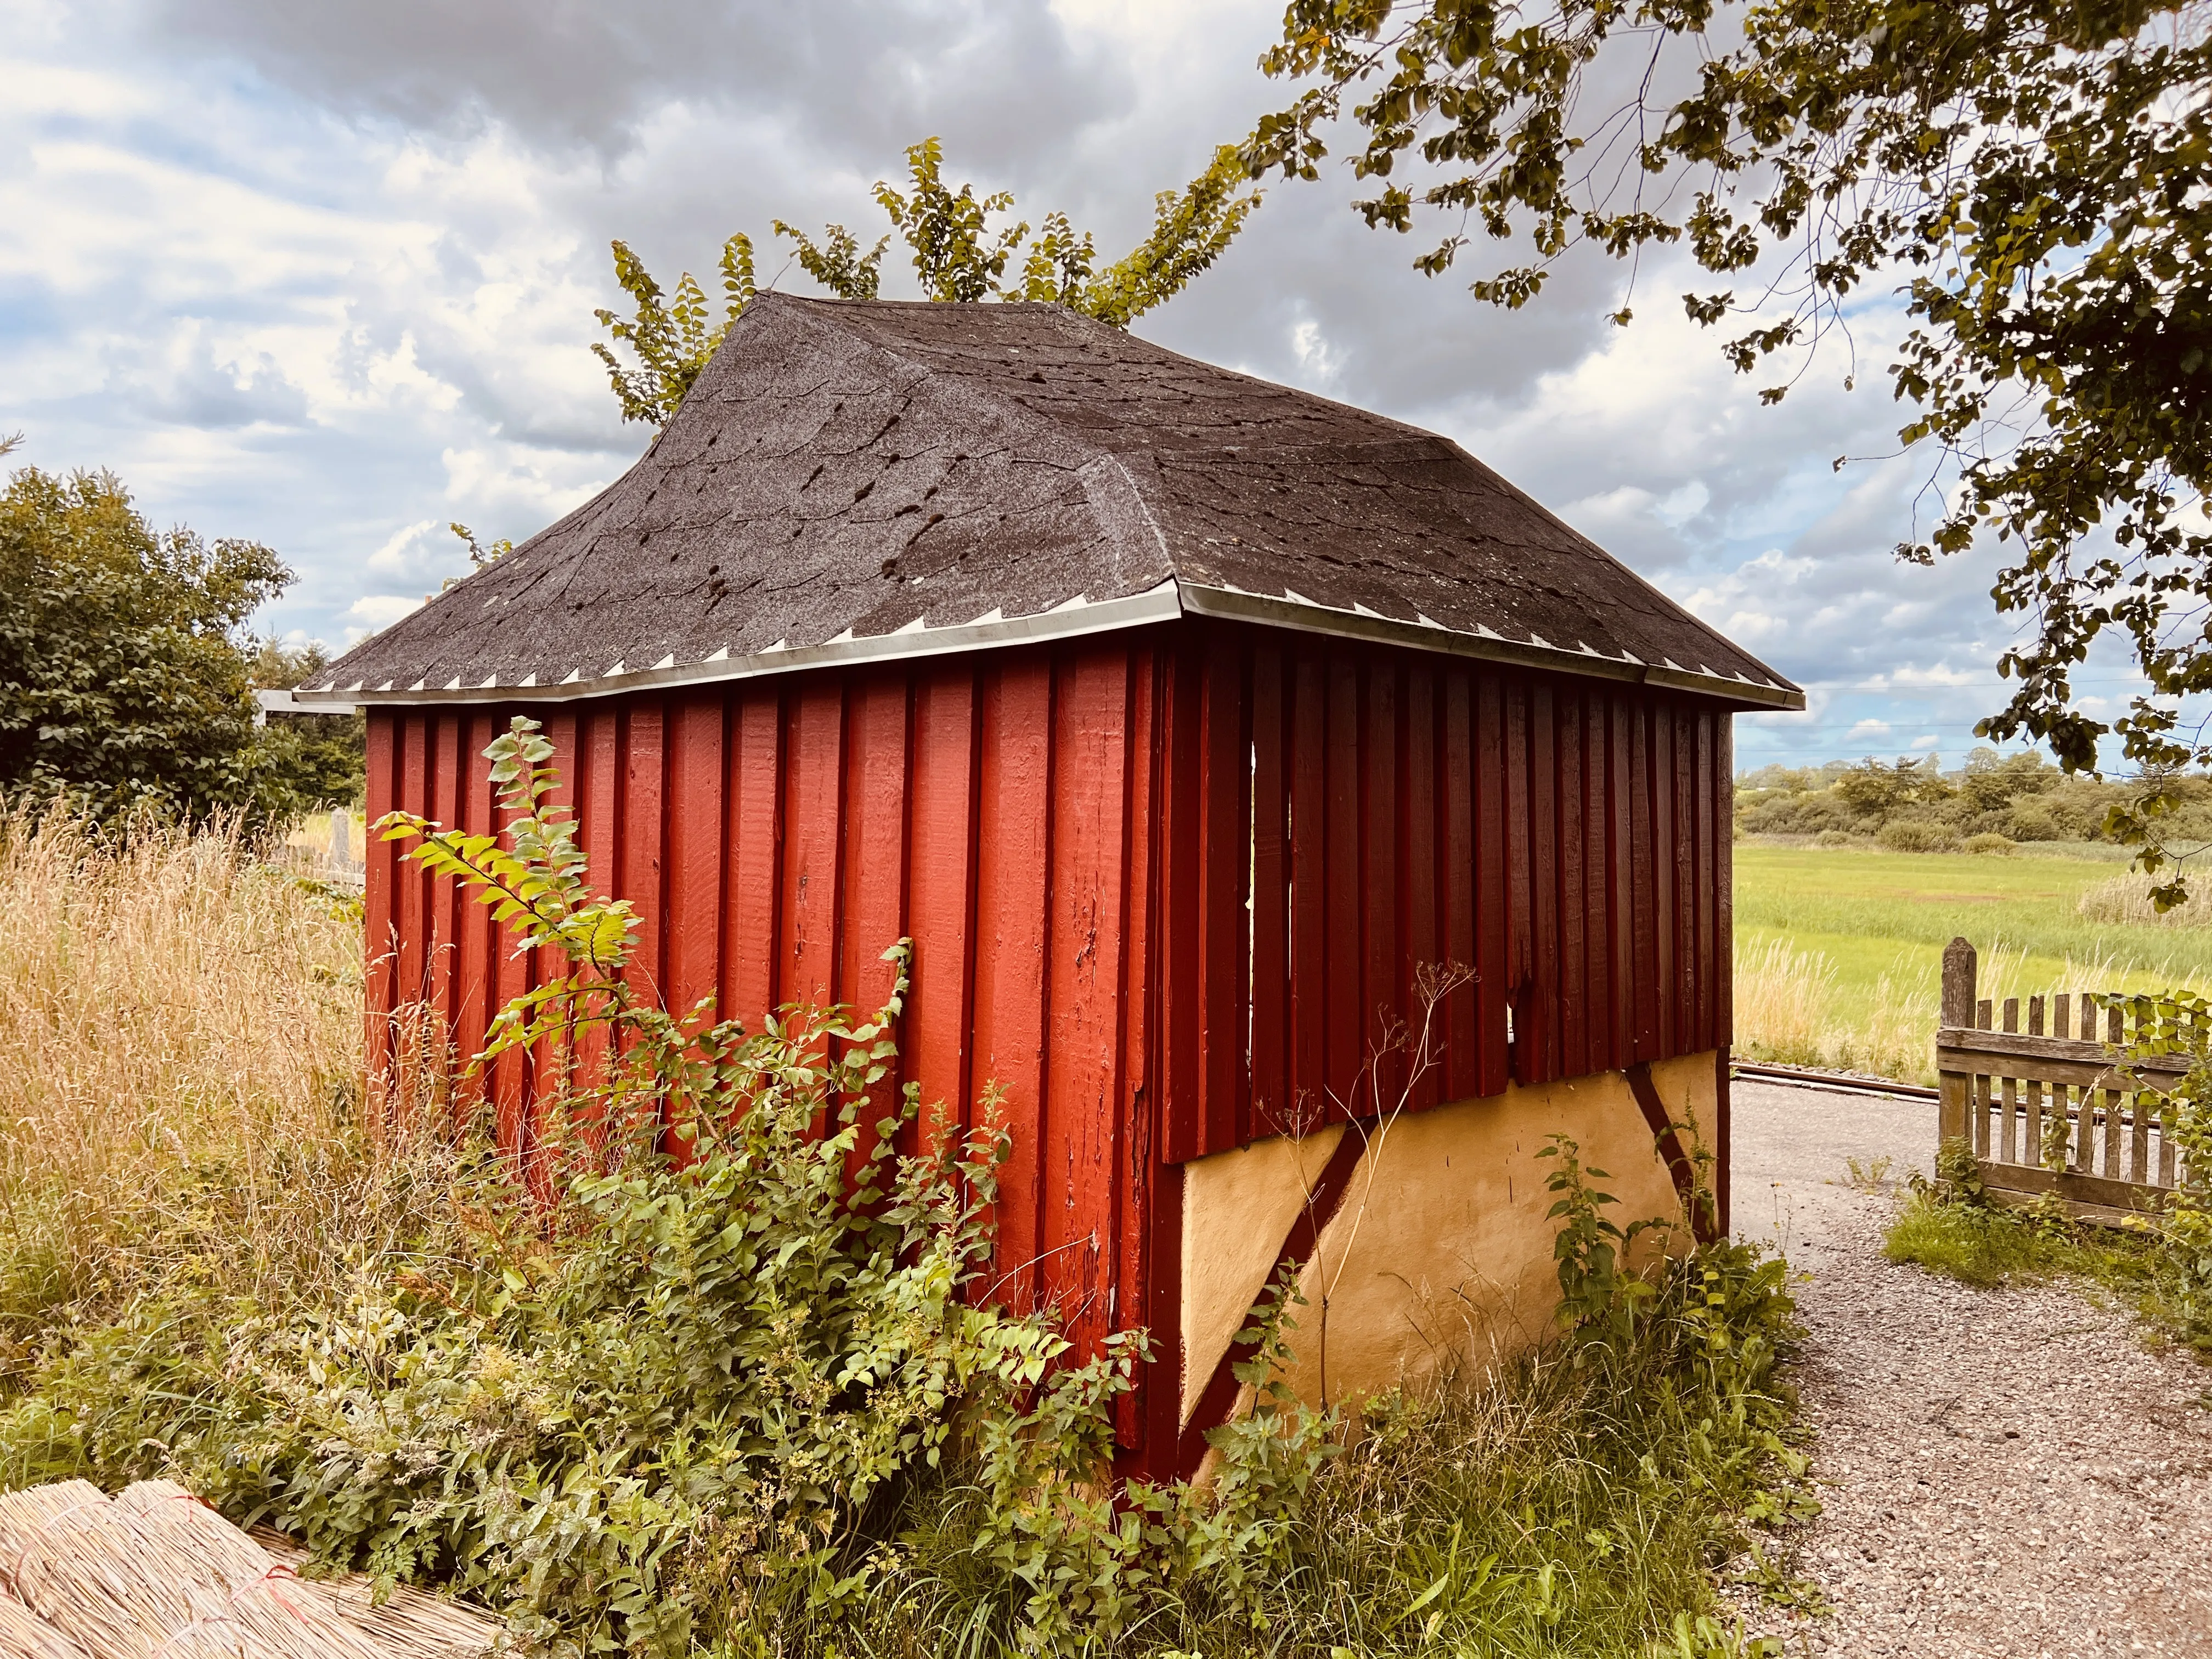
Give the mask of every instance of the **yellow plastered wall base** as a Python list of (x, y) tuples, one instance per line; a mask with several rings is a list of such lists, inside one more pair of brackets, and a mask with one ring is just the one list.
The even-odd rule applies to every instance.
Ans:
[[(1610, 1072), (1434, 1108), (1369, 1131), (1369, 1144), (1300, 1283), (1308, 1304), (1296, 1311), (1291, 1382), (1312, 1401), (1352, 1400), (1428, 1377), (1454, 1358), (1484, 1364), (1524, 1351), (1545, 1333), (1558, 1297), (1547, 1180), (1557, 1163), (1537, 1156), (1555, 1132), (1578, 1140), (1584, 1165), (1608, 1172), (1597, 1184), (1620, 1200), (1606, 1212), (1618, 1225), (1648, 1216), (1681, 1220), (1681, 1205), (1626, 1076)], [(1185, 1420), (1263, 1287), (1306, 1195), (1346, 1130), (1336, 1127), (1297, 1141), (1279, 1138), (1184, 1165), (1182, 1244), (1182, 1413)], [(1653, 1064), (1652, 1079), (1672, 1120), (1694, 1121), (1707, 1146), (1714, 1145), (1717, 1056), (1710, 1051)]]

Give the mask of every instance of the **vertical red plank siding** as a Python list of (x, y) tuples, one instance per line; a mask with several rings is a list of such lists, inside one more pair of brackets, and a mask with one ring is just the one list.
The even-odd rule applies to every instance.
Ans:
[[(398, 947), (395, 957), (396, 1006), (420, 1003), (428, 996), (428, 955), (435, 946), (429, 932), (431, 917), (428, 909), (429, 878), (416, 863), (401, 863), (396, 881)], [(431, 775), (428, 750), (430, 723), (422, 714), (410, 713), (402, 720), (398, 804), (416, 815), (428, 816), (431, 807)]]
[(1285, 1086), (1285, 1109), (1303, 1119), (1314, 1119), (1326, 1105), (1329, 965), (1326, 884), (1327, 774), (1324, 756), (1326, 712), (1322, 662), (1308, 650), (1297, 653), (1290, 678), (1289, 758), (1290, 985), (1289, 1078)]
[[(1395, 897), (1395, 918), (1403, 959), (1398, 975), (1407, 981), (1400, 994), (1403, 1018), (1418, 1025), (1425, 1014), (1407, 976), (1425, 966), (1439, 963), (1448, 953), (1440, 938), (1445, 921), (1445, 894), (1439, 880), (1437, 839), (1438, 817), (1436, 783), (1437, 750), (1434, 675), (1427, 664), (1418, 660), (1407, 665), (1399, 763), (1398, 878)], [(1415, 1082), (1408, 1104), (1417, 1110), (1452, 1097), (1441, 1091), (1444, 1077), (1437, 1063), (1448, 1038), (1449, 1009), (1436, 1008), (1427, 1039), (1427, 1067)]]
[(1583, 713), (1579, 688), (1561, 686), (1553, 706), (1557, 790), (1557, 877), (1559, 903), (1559, 1055), (1555, 1076), (1579, 1076), (1601, 1068), (1589, 1058), (1588, 1040), (1589, 988), (1587, 979), (1583, 799)]
[(1244, 908), (1250, 857), (1249, 764), (1243, 700), (1243, 653), (1216, 648), (1206, 653), (1202, 682), (1200, 795), (1201, 864), (1199, 914), (1201, 983), (1200, 1075), (1204, 1145), (1238, 1145), (1249, 1115), (1247, 1085), (1247, 914)]
[(1386, 659), (1369, 662), (1360, 767), (1359, 965), (1359, 1030), (1363, 1058), (1371, 1051), (1376, 1060), (1372, 1075), (1376, 1097), (1364, 1100), (1356, 1108), (1362, 1116), (1389, 1109), (1400, 1100), (1404, 1079), (1403, 1050), (1389, 1045), (1391, 1028), (1406, 1015), (1400, 934), (1398, 791), (1400, 787), (1398, 663)]
[(1714, 1038), (1717, 1046), (1725, 1048), (1733, 1044), (1733, 973), (1734, 954), (1732, 902), (1733, 786), (1732, 720), (1724, 714), (1711, 716), (1716, 730), (1713, 776), (1715, 827), (1715, 866), (1712, 878), (1716, 907), (1715, 950), (1720, 990)]
[[(456, 891), (457, 957), (455, 1048), (464, 1063), (482, 1050), (492, 1001), (490, 977), (498, 942), (488, 908), (478, 902), (473, 890)], [(456, 824), (465, 834), (477, 835), (495, 833), (496, 827), (489, 767), (481, 758), (491, 738), (495, 723), (489, 711), (464, 712), (460, 719), (461, 748), (456, 762), (461, 802)]]
[(864, 1015), (881, 1006), (890, 990), (894, 970), (882, 953), (906, 934), (908, 686), (903, 675), (878, 674), (855, 686), (848, 717), (843, 818), (844, 859), (838, 996)]
[[(1475, 904), (1478, 985), (1479, 1095), (1502, 1093), (1511, 1076), (1507, 1017), (1515, 994), (1510, 981), (1510, 917), (1508, 860), (1511, 849), (1507, 833), (1507, 766), (1502, 685), (1497, 675), (1485, 672), (1475, 678), (1474, 752), (1472, 770), (1476, 795), (1474, 818), (1476, 862)], [(1512, 881), (1518, 882), (1526, 860), (1512, 864)]]
[[(668, 716), (664, 801), (666, 842), (665, 852), (666, 1006), (678, 1015), (687, 1014), (702, 998), (717, 995), (721, 946), (726, 770), (724, 702), (718, 695), (692, 691), (672, 699)], [(717, 1019), (728, 1012), (717, 1007)]]
[(1197, 653), (1180, 641), (1164, 648), (1158, 684), (1162, 702), (1155, 737), (1160, 789), (1156, 908), (1162, 935), (1154, 946), (1161, 986), (1157, 1020), (1162, 1155), (1170, 1163), (1180, 1163), (1206, 1152), (1202, 1096), (1202, 939), (1200, 921), (1202, 885), (1202, 678)]
[(1003, 1091), (1009, 1121), (1018, 1127), (1009, 1161), (1001, 1167), (999, 1212), (1001, 1293), (1013, 1307), (1035, 1307), (1038, 1292), (1039, 1210), (1045, 1198), (1040, 1131), (1051, 1105), (1044, 1093), (1043, 1047), (1053, 671), (1049, 659), (1025, 655), (994, 664), (984, 671), (982, 772), (980, 797), (975, 981), (975, 1073), (978, 1091), (993, 1084)]
[(1326, 779), (1325, 864), (1326, 897), (1324, 964), (1328, 975), (1326, 1044), (1315, 1104), (1329, 1106), (1321, 1121), (1343, 1121), (1364, 1055), (1367, 1017), (1363, 1003), (1362, 915), (1364, 910), (1360, 852), (1361, 790), (1364, 781), (1358, 664), (1348, 653), (1331, 655), (1327, 663), (1327, 731), (1323, 756)]
[(1066, 1314), (1079, 1345), (1087, 1347), (1110, 1334), (1109, 1274), (1120, 1255), (1115, 1196), (1124, 1129), (1121, 1092), (1125, 867), (1129, 663), (1127, 650), (1109, 646), (1074, 654), (1062, 665), (1053, 714), (1049, 856), (1045, 1117), (1039, 1133), (1043, 1175), (1039, 1242), (1043, 1298)]
[(619, 896), (631, 901), (640, 913), (631, 961), (630, 980), (649, 985), (656, 997), (665, 997), (669, 983), (665, 951), (669, 906), (664, 889), (665, 821), (665, 706), (659, 697), (638, 699), (629, 712), (622, 785)]
[[(1477, 964), (1475, 885), (1480, 867), (1474, 841), (1474, 740), (1471, 679), (1464, 670), (1453, 666), (1443, 676), (1440, 744), (1441, 750), (1439, 878), (1443, 886), (1441, 908), (1445, 927), (1444, 951), (1449, 959), (1474, 970)], [(1461, 1100), (1482, 1093), (1479, 1012), (1483, 988), (1480, 981), (1456, 992), (1449, 1004), (1443, 1034), (1444, 1048), (1442, 1092), (1444, 1099)]]
[(824, 1009), (840, 1000), (836, 977), (840, 857), (843, 807), (845, 684), (837, 679), (812, 680), (794, 692), (787, 708), (783, 798), (784, 854), (779, 921), (777, 1001)]
[(757, 1031), (761, 1017), (779, 1008), (785, 996), (779, 971), (784, 932), (781, 903), (785, 843), (783, 765), (785, 721), (781, 689), (772, 684), (745, 686), (732, 695), (732, 747), (727, 789), (726, 922), (721, 954), (720, 978), (725, 1009)]
[(1252, 888), (1250, 915), (1249, 1026), (1251, 1121), (1241, 1129), (1248, 1138), (1280, 1133), (1291, 1120), (1285, 1018), (1290, 1005), (1288, 844), (1289, 793), (1285, 770), (1283, 656), (1275, 645), (1261, 642), (1254, 647), (1250, 684)]
[(976, 702), (975, 670), (963, 665), (926, 670), (915, 688), (908, 834), (908, 925), (914, 941), (913, 981), (903, 1025), (902, 1064), (905, 1078), (921, 1084), (925, 1113), (941, 1105), (954, 1132), (972, 1126), (969, 1107), (978, 1080), (970, 1078), (969, 1035), (972, 1023), (973, 899), (976, 873)]
[(365, 808), (368, 828), (364, 866), (364, 1022), (365, 1097), (371, 1113), (380, 1115), (386, 1108), (385, 1092), (392, 1055), (390, 1012), (398, 1004), (396, 896), (398, 892), (399, 845), (380, 840), (375, 827), (386, 815), (403, 805), (398, 773), (402, 716), (376, 708), (367, 716), (365, 737)]
[[(1085, 1353), (1115, 1329), (1148, 1324), (1163, 1355), (1117, 1419), (1128, 1455), (1176, 1440), (1182, 1161), (1245, 1144), (1348, 1097), (1385, 1018), (1415, 1015), (1414, 974), (1424, 963), (1466, 961), (1480, 978), (1440, 1012), (1440, 1064), (1413, 1107), (1724, 1044), (1729, 1036), (1729, 756), (1727, 718), (1681, 696), (1285, 633), (1192, 622), (1170, 629), (890, 668), (806, 671), (774, 680), (562, 705), (542, 714), (596, 880), (638, 905), (641, 966), (679, 1012), (710, 990), (747, 1025), (784, 1000), (876, 1001), (889, 980), (879, 952), (903, 933), (915, 937), (914, 981), (902, 1025), (902, 1075), (965, 1125), (988, 1084), (1002, 1089), (1014, 1157), (1001, 1174), (1000, 1295), (1060, 1307)], [(532, 983), (532, 970), (450, 883), (433, 883), (380, 842), (368, 860), (368, 1060), (379, 1075), (390, 1053), (389, 1010), (428, 993), (471, 1052), (495, 1007)], [(373, 815), (402, 806), (476, 832), (495, 827), (483, 750), (502, 712), (371, 713), (368, 797)], [(502, 1143), (528, 1151), (530, 1091), (546, 1057), (513, 1055), (489, 1088)]]

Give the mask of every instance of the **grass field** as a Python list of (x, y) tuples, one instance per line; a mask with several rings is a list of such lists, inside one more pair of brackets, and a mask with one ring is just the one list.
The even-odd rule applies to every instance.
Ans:
[(1980, 953), (1981, 995), (1996, 998), (2065, 991), (2212, 990), (2212, 929), (2197, 918), (2161, 922), (2099, 920), (2143, 910), (2128, 901), (2125, 849), (2088, 846), (1999, 857), (1817, 848), (1752, 842), (1735, 848), (1738, 1051), (1748, 1057), (1842, 1066), (1930, 1083), (1942, 950), (1954, 936), (1966, 936)]

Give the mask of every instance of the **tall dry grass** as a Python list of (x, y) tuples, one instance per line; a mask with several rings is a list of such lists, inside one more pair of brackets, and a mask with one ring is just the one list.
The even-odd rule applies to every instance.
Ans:
[[(1940, 983), (1933, 969), (1923, 968), (1903, 979), (1882, 975), (1868, 1005), (1851, 1019), (1839, 1005), (1834, 965), (1822, 951), (1795, 948), (1783, 939), (1740, 945), (1735, 960), (1734, 1020), (1736, 1053), (1747, 1059), (1859, 1072), (1928, 1086), (1935, 1085), (1934, 1048), (1941, 1007)], [(1998, 939), (1978, 958), (1977, 995), (2000, 1008), (2008, 997), (2025, 1002), (2032, 996), (2106, 994), (2122, 985), (2126, 975), (2116, 957), (2063, 957), (2055, 975), (2027, 949)], [(2173, 989), (2212, 997), (2212, 984), (2196, 975), (2175, 975), (2165, 981)]]
[(2138, 872), (2130, 872), (2084, 888), (2076, 902), (2079, 913), (2085, 920), (2101, 924), (2184, 928), (2212, 927), (2212, 892), (2202, 880), (2191, 880), (2186, 902), (2164, 913), (2158, 911), (2149, 897), (2155, 878)]
[(374, 1142), (359, 1121), (362, 1027), (360, 920), (350, 906), (266, 861), (236, 830), (195, 833), (149, 824), (110, 838), (63, 814), (0, 813), (0, 1371), (20, 1364), (41, 1330), (75, 1316), (96, 1316), (148, 1283), (178, 1273), (276, 1304), (330, 1273), (348, 1246), (405, 1226), (422, 1170)]

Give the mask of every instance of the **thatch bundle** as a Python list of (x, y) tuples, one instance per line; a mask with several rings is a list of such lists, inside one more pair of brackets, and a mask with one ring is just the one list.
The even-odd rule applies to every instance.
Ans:
[(0, 1596), (0, 1659), (89, 1659), (83, 1648), (11, 1597)]
[[(372, 1581), (364, 1575), (351, 1574), (316, 1581), (316, 1586), (373, 1641), (380, 1651), (398, 1659), (468, 1659), (489, 1652), (504, 1627), (502, 1621), (480, 1608), (401, 1583), (392, 1586), (383, 1601), (374, 1600)], [(296, 1541), (265, 1528), (255, 1528), (252, 1537), (281, 1560), (304, 1565), (308, 1554)]]
[(88, 1482), (77, 1480), (0, 1496), (0, 1580), (27, 1608), (76, 1643), (93, 1659), (289, 1659), (283, 1650), (259, 1642), (229, 1616), (226, 1595), (140, 1522)]
[(330, 1655), (331, 1659), (389, 1659), (388, 1651), (369, 1642), (317, 1586), (299, 1580), (289, 1565), (283, 1564), (185, 1487), (167, 1480), (146, 1480), (127, 1487), (114, 1501), (202, 1579), (209, 1580), (224, 1594), (230, 1618), (279, 1652)]
[(294, 1571), (296, 1547), (275, 1554), (173, 1481), (139, 1481), (113, 1501), (88, 1482), (74, 1480), (0, 1496), (0, 1659), (465, 1659), (488, 1651), (501, 1626), (487, 1613), (401, 1587), (381, 1606), (373, 1606), (368, 1581), (356, 1576), (313, 1584), (299, 1580)]

